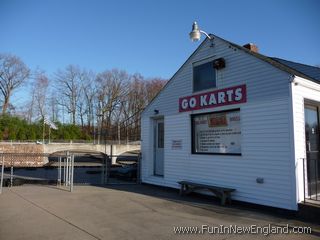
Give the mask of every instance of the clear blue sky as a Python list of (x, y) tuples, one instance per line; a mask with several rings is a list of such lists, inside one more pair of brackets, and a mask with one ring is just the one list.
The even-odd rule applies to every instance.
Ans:
[(188, 37), (193, 20), (197, 20), (202, 29), (240, 45), (250, 42), (256, 43), (259, 47), (261, 53), (311, 65), (320, 64), (320, 0), (302, 0), (232, 1), (228, 0), (188, 1), (169, 0), (157, 1), (136, 1), (62, 0), (51, 1), (39, 0), (0, 0), (0, 52), (5, 52), (17, 55), (32, 69), (39, 67), (44, 70), (50, 75), (59, 68), (63, 68), (69, 64), (75, 64), (97, 72), (115, 67), (126, 70), (130, 73), (138, 72), (147, 77), (155, 76), (169, 79), (186, 59), (196, 48), (200, 43), (192, 43)]

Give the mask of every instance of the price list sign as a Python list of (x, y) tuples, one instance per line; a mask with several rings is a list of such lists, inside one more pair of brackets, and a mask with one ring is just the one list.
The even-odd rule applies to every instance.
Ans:
[(241, 137), (240, 114), (240, 110), (227, 112), (213, 113), (202, 115), (198, 115), (193, 117), (194, 141), (194, 152), (199, 153), (209, 153), (232, 154), (241, 154)]

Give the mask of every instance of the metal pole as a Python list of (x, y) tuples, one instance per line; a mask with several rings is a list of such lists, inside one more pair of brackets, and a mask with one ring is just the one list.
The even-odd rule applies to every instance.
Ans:
[(69, 156), (69, 180), (68, 178), (69, 182), (69, 186), (71, 186), (71, 168), (72, 160), (72, 156)]
[(101, 117), (98, 117), (97, 119), (97, 123), (98, 127), (97, 125), (98, 131), (97, 142), (98, 146), (100, 143), (101, 133), (101, 129), (102, 127), (100, 123), (101, 120), (98, 119)]
[(66, 186), (68, 186), (69, 180), (69, 156), (67, 156), (66, 159)]
[(43, 117), (43, 142), (42, 142), (44, 145), (45, 131), (45, 120)]
[(112, 163), (113, 153), (113, 146), (111, 143), (110, 148), (110, 157), (107, 157), (106, 172), (107, 179), (107, 183), (109, 183), (110, 173)]
[(61, 157), (59, 157), (59, 161), (58, 174), (58, 183), (60, 187), (61, 185)]
[(109, 172), (109, 159), (110, 159), (108, 155), (105, 155), (105, 164), (106, 162), (105, 167), (105, 183), (109, 183), (109, 177), (110, 179)]
[(317, 158), (313, 160), (315, 160), (315, 179), (316, 187), (315, 185), (316, 191), (315, 189), (316, 196), (316, 200), (318, 200), (318, 195), (317, 197), (318, 193), (318, 160)]
[(139, 185), (141, 183), (140, 179), (141, 173), (141, 160), (142, 156), (140, 152), (138, 155), (137, 164), (137, 166), (136, 179), (137, 177), (136, 181)]
[(113, 146), (111, 143), (110, 148), (110, 154), (111, 162), (112, 164), (113, 156)]
[(95, 122), (93, 113), (91, 113), (91, 120), (93, 128), (93, 144), (97, 143), (96, 142), (95, 137), (96, 137)]
[(74, 177), (74, 157), (73, 155), (72, 164), (72, 189), (73, 191)]
[(51, 126), (49, 124), (49, 137), (48, 144), (50, 144), (50, 136), (51, 130)]
[[(311, 171), (310, 166), (311, 168), (311, 164), (310, 157), (309, 159), (307, 155), (306, 162), (306, 173), (308, 188), (308, 199), (311, 199), (312, 198), (311, 193), (311, 188), (312, 190), (311, 183), (309, 185), (309, 180), (308, 182), (309, 178), (311, 181)], [(308, 172), (308, 168), (310, 169)], [(310, 171), (310, 175), (309, 173)]]
[(70, 184), (70, 192), (73, 192), (73, 187), (74, 173), (74, 155), (72, 155), (71, 158), (71, 176), (70, 181), (71, 179)]
[(66, 184), (66, 157), (64, 157), (63, 160), (63, 182), (65, 186)]
[(66, 153), (68, 154), (67, 167), (67, 185), (70, 186), (70, 172), (71, 160), (71, 156), (69, 151)]
[(13, 185), (13, 165), (11, 165), (10, 179), (10, 187), (14, 186)]
[(304, 198), (304, 204), (305, 202), (306, 195), (305, 188), (306, 181), (305, 176), (306, 176), (305, 171), (305, 158), (301, 159), (303, 160), (303, 184)]
[(105, 160), (106, 156), (105, 158), (106, 155), (103, 155), (103, 157), (101, 161), (102, 161), (101, 172), (101, 184), (104, 184), (105, 182), (105, 167), (106, 161)]
[(0, 194), (2, 193), (3, 183), (4, 169), (4, 156), (2, 153), (2, 162), (1, 177)]
[(120, 128), (120, 124), (118, 121), (118, 143), (120, 146), (121, 142), (121, 135)]

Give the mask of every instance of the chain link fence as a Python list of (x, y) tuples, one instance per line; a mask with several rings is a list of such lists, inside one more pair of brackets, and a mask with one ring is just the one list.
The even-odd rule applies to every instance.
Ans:
[(32, 184), (55, 185), (59, 187), (66, 188), (72, 191), (74, 185), (94, 185), (117, 184), (135, 184), (140, 183), (140, 163), (141, 155), (137, 152), (118, 155), (107, 155), (100, 153), (83, 153), (67, 151), (53, 154), (39, 153), (0, 153), (1, 177), (1, 192), (3, 186), (10, 187), (26, 184)]

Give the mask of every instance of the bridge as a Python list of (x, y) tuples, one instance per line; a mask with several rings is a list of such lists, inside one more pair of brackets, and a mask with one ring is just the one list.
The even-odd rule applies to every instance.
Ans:
[[(140, 151), (140, 143), (128, 144), (104, 144), (82, 143), (75, 143), (71, 142), (67, 143), (61, 143), (39, 144), (28, 142), (0, 142), (0, 152), (7, 153), (19, 154), (19, 160), (15, 161), (14, 165), (19, 166), (42, 166), (48, 162), (48, 156), (58, 153), (69, 151), (71, 152), (98, 153), (105, 154), (109, 156), (120, 155), (130, 151)], [(8, 155), (5, 158), (5, 165), (10, 165), (15, 160), (13, 156), (9, 159)], [(115, 162), (115, 157), (113, 157), (111, 162)], [(16, 158), (18, 158), (16, 154)]]

